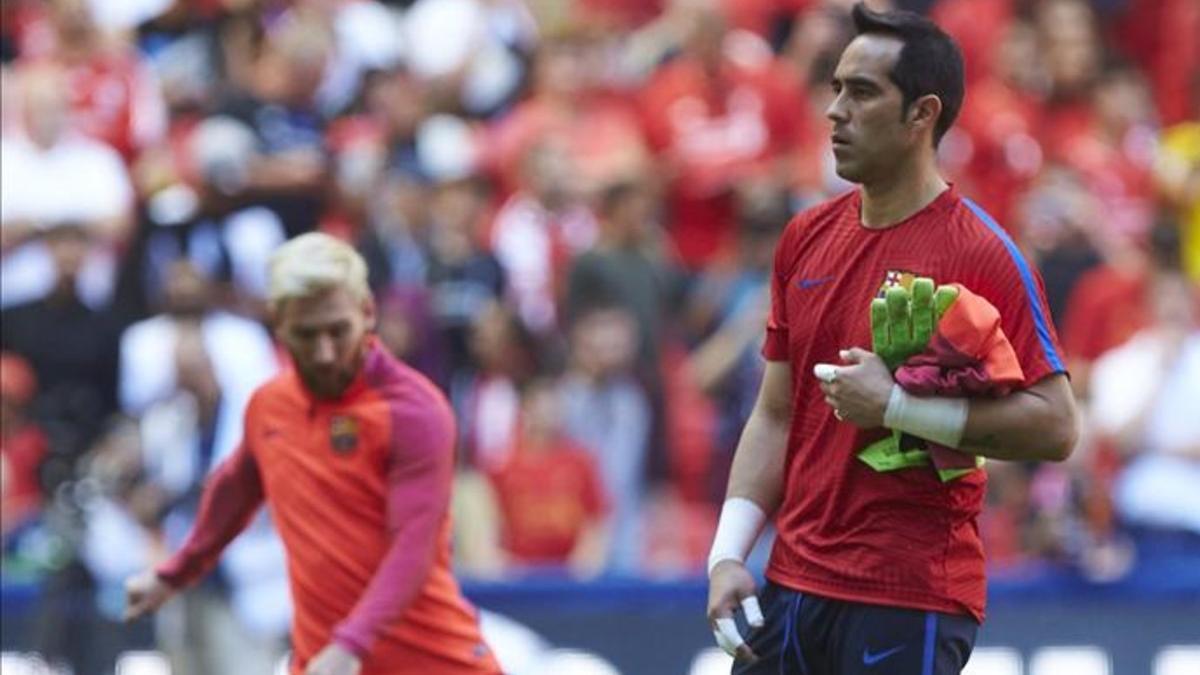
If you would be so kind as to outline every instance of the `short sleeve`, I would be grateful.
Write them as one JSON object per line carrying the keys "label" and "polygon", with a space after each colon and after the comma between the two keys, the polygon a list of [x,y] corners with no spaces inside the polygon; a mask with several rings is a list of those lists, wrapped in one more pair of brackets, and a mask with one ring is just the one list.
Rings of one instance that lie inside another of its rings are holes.
{"label": "short sleeve", "polygon": [[797,220],[793,220],[784,231],[776,248],[771,276],[770,291],[770,309],[767,319],[765,342],[761,351],[764,358],[769,361],[786,361],[789,357],[789,328],[786,303],[787,291],[794,253],[795,232],[798,226]]}

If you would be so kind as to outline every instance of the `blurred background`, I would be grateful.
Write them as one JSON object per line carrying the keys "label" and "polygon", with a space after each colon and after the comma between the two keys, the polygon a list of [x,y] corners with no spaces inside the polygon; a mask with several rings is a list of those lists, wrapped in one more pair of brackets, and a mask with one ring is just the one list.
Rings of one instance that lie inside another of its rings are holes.
{"label": "blurred background", "polygon": [[[270,672],[286,653],[289,608],[282,552],[265,513],[229,548],[216,575],[152,619],[122,626],[122,581],[175,549],[192,521],[205,474],[234,448],[248,394],[276,371],[283,357],[264,323],[265,260],[285,238],[317,229],[354,241],[368,260],[386,345],[445,389],[461,425],[455,502],[457,571],[511,673],[712,673],[728,667],[704,622],[704,564],[736,441],[756,394],[773,245],[790,215],[851,187],[835,176],[823,112],[836,59],[852,33],[845,0],[2,0],[0,248],[3,673],[219,675]],[[1041,271],[1087,422],[1083,442],[1066,464],[989,463],[990,495],[980,525],[991,567],[991,615],[969,672],[984,674],[1200,673],[1200,69],[1200,0],[873,0],[871,5],[926,11],[961,42],[969,77],[964,111],[939,148],[945,173],[1000,221]]]}

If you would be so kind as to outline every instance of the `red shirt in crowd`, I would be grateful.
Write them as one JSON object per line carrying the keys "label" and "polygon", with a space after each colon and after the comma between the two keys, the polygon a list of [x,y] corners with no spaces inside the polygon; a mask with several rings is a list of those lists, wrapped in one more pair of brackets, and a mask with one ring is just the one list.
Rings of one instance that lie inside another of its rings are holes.
{"label": "red shirt in crowd", "polygon": [[724,59],[718,73],[708,73],[698,61],[684,56],[664,66],[647,84],[641,96],[644,123],[651,148],[663,159],[671,180],[668,197],[669,218],[668,231],[684,265],[698,268],[732,245],[736,229],[733,188],[742,179],[774,169],[770,161],[789,153],[797,141],[797,114],[804,104],[798,84],[780,77],[781,70],[771,68],[769,57],[763,63],[748,67]]}
{"label": "red shirt in crowd", "polygon": [[601,519],[608,509],[600,472],[590,454],[566,440],[560,440],[557,444],[542,451],[519,449],[513,452],[507,462],[491,476],[502,516],[504,548],[518,561],[531,564],[561,564],[566,562],[587,525]]}

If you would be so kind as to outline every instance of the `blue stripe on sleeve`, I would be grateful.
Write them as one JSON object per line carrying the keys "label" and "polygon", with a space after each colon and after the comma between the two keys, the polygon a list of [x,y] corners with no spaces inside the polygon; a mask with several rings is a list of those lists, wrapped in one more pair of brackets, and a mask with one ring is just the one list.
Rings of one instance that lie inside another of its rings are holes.
{"label": "blue stripe on sleeve", "polygon": [[999,224],[977,204],[968,198],[962,197],[963,202],[988,228],[996,236],[1001,240],[1014,262],[1020,275],[1034,318],[1036,333],[1044,351],[1045,357],[1055,372],[1065,372],[1062,361],[1054,347],[1050,334],[1046,314],[1040,301],[1032,273],[1026,261],[1017,246]]}
{"label": "blue stripe on sleeve", "polygon": [[934,612],[927,612],[926,615],[922,675],[933,675],[934,669],[935,644],[937,629],[937,614]]}

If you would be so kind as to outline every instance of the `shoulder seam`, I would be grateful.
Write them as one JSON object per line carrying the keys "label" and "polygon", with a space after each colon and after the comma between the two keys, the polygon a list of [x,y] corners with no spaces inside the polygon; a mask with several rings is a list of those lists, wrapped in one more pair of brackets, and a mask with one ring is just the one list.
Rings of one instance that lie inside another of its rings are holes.
{"label": "shoulder seam", "polygon": [[962,202],[976,219],[997,239],[1007,252],[1010,263],[1015,266],[1021,281],[1028,305],[1033,317],[1036,334],[1046,359],[1055,372],[1065,372],[1066,369],[1050,335],[1049,329],[1050,325],[1049,308],[1044,306],[1037,289],[1032,270],[1018,247],[1004,229],[980,206],[968,198],[961,197]]}

